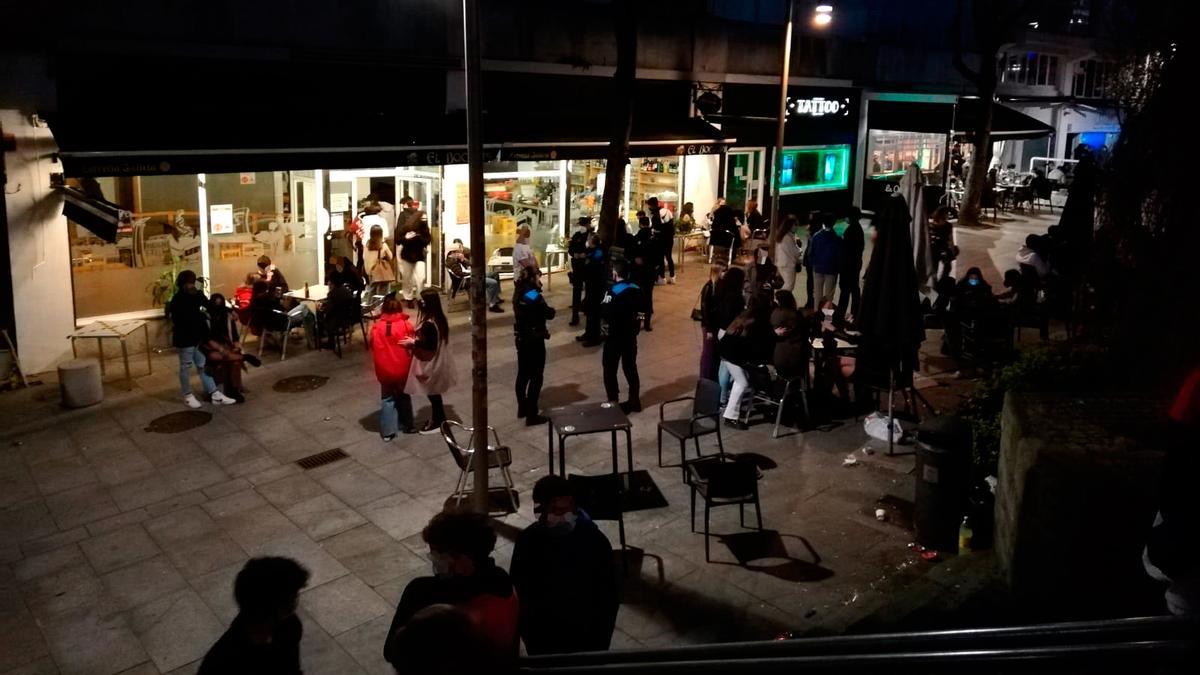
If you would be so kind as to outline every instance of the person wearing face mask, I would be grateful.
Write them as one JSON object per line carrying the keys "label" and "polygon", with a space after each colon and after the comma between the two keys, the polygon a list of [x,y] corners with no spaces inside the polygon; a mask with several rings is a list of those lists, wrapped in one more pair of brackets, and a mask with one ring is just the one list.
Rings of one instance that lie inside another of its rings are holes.
{"label": "person wearing face mask", "polygon": [[619,604],[615,578],[612,547],[608,539],[577,504],[569,481],[560,476],[550,475],[537,480],[532,491],[538,520],[519,534],[514,546],[510,571],[513,583],[521,600],[520,633],[529,655],[608,650],[610,645]]}
{"label": "person wearing face mask", "polygon": [[209,395],[214,405],[225,405],[237,403],[234,399],[226,396],[219,390],[215,381],[206,371],[207,360],[203,346],[208,340],[210,332],[206,310],[208,300],[198,288],[196,274],[190,270],[182,270],[176,280],[177,291],[167,304],[166,313],[172,324],[172,344],[177,350],[179,361],[179,378],[181,395],[185,404],[190,408],[200,408],[201,404],[192,391],[190,381],[190,372],[193,365],[198,370],[205,393]]}
{"label": "person wearing face mask", "polygon": [[518,273],[514,306],[514,328],[517,359],[516,391],[518,411],[517,416],[525,419],[528,426],[543,424],[548,420],[540,414],[539,402],[546,357],[546,341],[551,338],[545,322],[555,317],[555,310],[547,304],[541,290],[541,273],[533,268],[523,267]]}
{"label": "person wearing face mask", "polygon": [[497,535],[484,515],[467,511],[447,511],[436,514],[422,532],[422,537],[428,546],[433,575],[412,579],[404,589],[384,645],[384,658],[401,672],[406,672],[406,655],[402,648],[404,642],[396,639],[401,629],[422,609],[438,604],[452,605],[466,614],[484,639],[495,651],[497,660],[514,660],[518,652],[518,627],[519,607],[518,596],[507,572],[497,566],[492,557]]}
{"label": "person wearing face mask", "polygon": [[569,325],[573,327],[579,325],[579,315],[584,306],[584,295],[586,276],[586,267],[588,251],[588,240],[591,229],[591,217],[584,216],[579,218],[576,231],[571,237],[568,248],[571,264],[569,275],[572,288],[572,317]]}
{"label": "person wearing face mask", "polygon": [[623,260],[614,260],[611,265],[614,283],[602,301],[604,318],[608,326],[608,336],[604,343],[602,358],[602,371],[607,400],[614,402],[619,401],[619,389],[617,377],[618,364],[623,369],[629,390],[628,399],[619,405],[626,414],[641,411],[640,394],[640,380],[637,367],[637,336],[642,323],[642,311],[645,306],[642,291],[638,285],[629,281],[628,266]]}

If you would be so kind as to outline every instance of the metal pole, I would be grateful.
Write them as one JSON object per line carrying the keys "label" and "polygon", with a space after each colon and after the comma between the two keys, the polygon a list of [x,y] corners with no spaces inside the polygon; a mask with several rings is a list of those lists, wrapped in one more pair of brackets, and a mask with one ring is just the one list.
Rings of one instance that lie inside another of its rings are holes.
{"label": "metal pole", "polygon": [[484,215],[483,151],[481,121],[481,68],[478,0],[463,0],[464,40],[469,178],[469,201],[471,250],[472,380],[472,397],[474,486],[472,504],[475,511],[486,514],[488,510],[488,431],[487,388],[487,344],[485,298]]}
{"label": "metal pole", "polygon": [[780,169],[782,165],[786,121],[791,48],[795,9],[795,0],[788,0],[788,12],[784,39],[781,72],[779,112],[778,110],[776,142],[772,170],[773,176],[769,226],[775,228],[779,222]]}

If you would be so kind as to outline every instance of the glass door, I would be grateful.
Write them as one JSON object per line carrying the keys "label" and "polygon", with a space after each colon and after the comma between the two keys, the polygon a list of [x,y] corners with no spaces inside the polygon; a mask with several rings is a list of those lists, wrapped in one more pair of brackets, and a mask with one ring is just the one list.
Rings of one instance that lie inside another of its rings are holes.
{"label": "glass door", "polygon": [[396,187],[397,201],[407,195],[417,202],[416,206],[424,212],[430,229],[431,241],[426,254],[426,278],[428,284],[442,285],[442,262],[444,256],[440,217],[439,195],[435,189],[435,181],[440,183],[440,179],[436,179],[434,173],[400,169],[396,175]]}
{"label": "glass door", "polygon": [[747,201],[753,199],[761,205],[763,182],[765,148],[751,148],[747,149],[733,149],[727,155],[725,177],[725,200],[736,210],[744,209]]}

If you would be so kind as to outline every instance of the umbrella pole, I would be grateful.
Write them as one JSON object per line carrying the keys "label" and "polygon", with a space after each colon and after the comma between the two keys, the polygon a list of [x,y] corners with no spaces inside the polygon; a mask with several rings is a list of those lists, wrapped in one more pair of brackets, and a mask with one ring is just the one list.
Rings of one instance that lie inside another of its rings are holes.
{"label": "umbrella pole", "polygon": [[888,407],[888,456],[893,455],[894,445],[894,395],[895,373],[893,368],[889,365],[889,384]]}

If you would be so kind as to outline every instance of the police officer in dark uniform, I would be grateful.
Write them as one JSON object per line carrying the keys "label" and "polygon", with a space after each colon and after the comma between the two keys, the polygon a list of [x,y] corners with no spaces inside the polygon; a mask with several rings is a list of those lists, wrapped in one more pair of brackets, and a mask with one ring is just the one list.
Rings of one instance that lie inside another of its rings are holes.
{"label": "police officer in dark uniform", "polygon": [[607,262],[605,252],[597,235],[591,234],[588,239],[584,270],[585,297],[584,304],[586,316],[585,333],[576,337],[576,341],[581,341],[586,348],[601,344],[601,303],[605,291]]}
{"label": "police officer in dark uniform", "polygon": [[657,234],[652,226],[652,218],[642,215],[639,219],[639,230],[635,236],[636,246],[633,251],[627,251],[627,257],[633,261],[631,272],[632,279],[641,289],[644,301],[642,311],[644,323],[643,330],[652,331],[651,318],[653,311],[653,289],[659,273],[658,263],[662,260]]}
{"label": "police officer in dark uniform", "polygon": [[586,259],[588,252],[587,244],[591,229],[591,217],[584,216],[579,218],[576,231],[571,237],[568,248],[571,264],[570,279],[572,287],[572,317],[569,325],[573,327],[578,325],[580,312],[584,310],[584,300]]}
{"label": "police officer in dark uniform", "polygon": [[514,303],[514,326],[517,360],[516,391],[518,409],[517,416],[525,418],[527,427],[546,422],[546,418],[540,415],[539,402],[546,357],[545,341],[550,338],[546,322],[555,317],[555,310],[548,306],[541,292],[541,272],[531,267],[521,267],[515,283],[516,292]]}
{"label": "police officer in dark uniform", "polygon": [[623,412],[641,412],[640,393],[640,382],[637,369],[637,337],[641,323],[640,315],[644,302],[640,288],[628,279],[628,264],[622,260],[614,260],[612,264],[614,283],[603,299],[604,316],[608,326],[608,335],[604,345],[602,358],[603,376],[607,398],[611,401],[619,401],[619,388],[617,378],[618,364],[623,369],[629,390],[628,400],[620,404]]}

